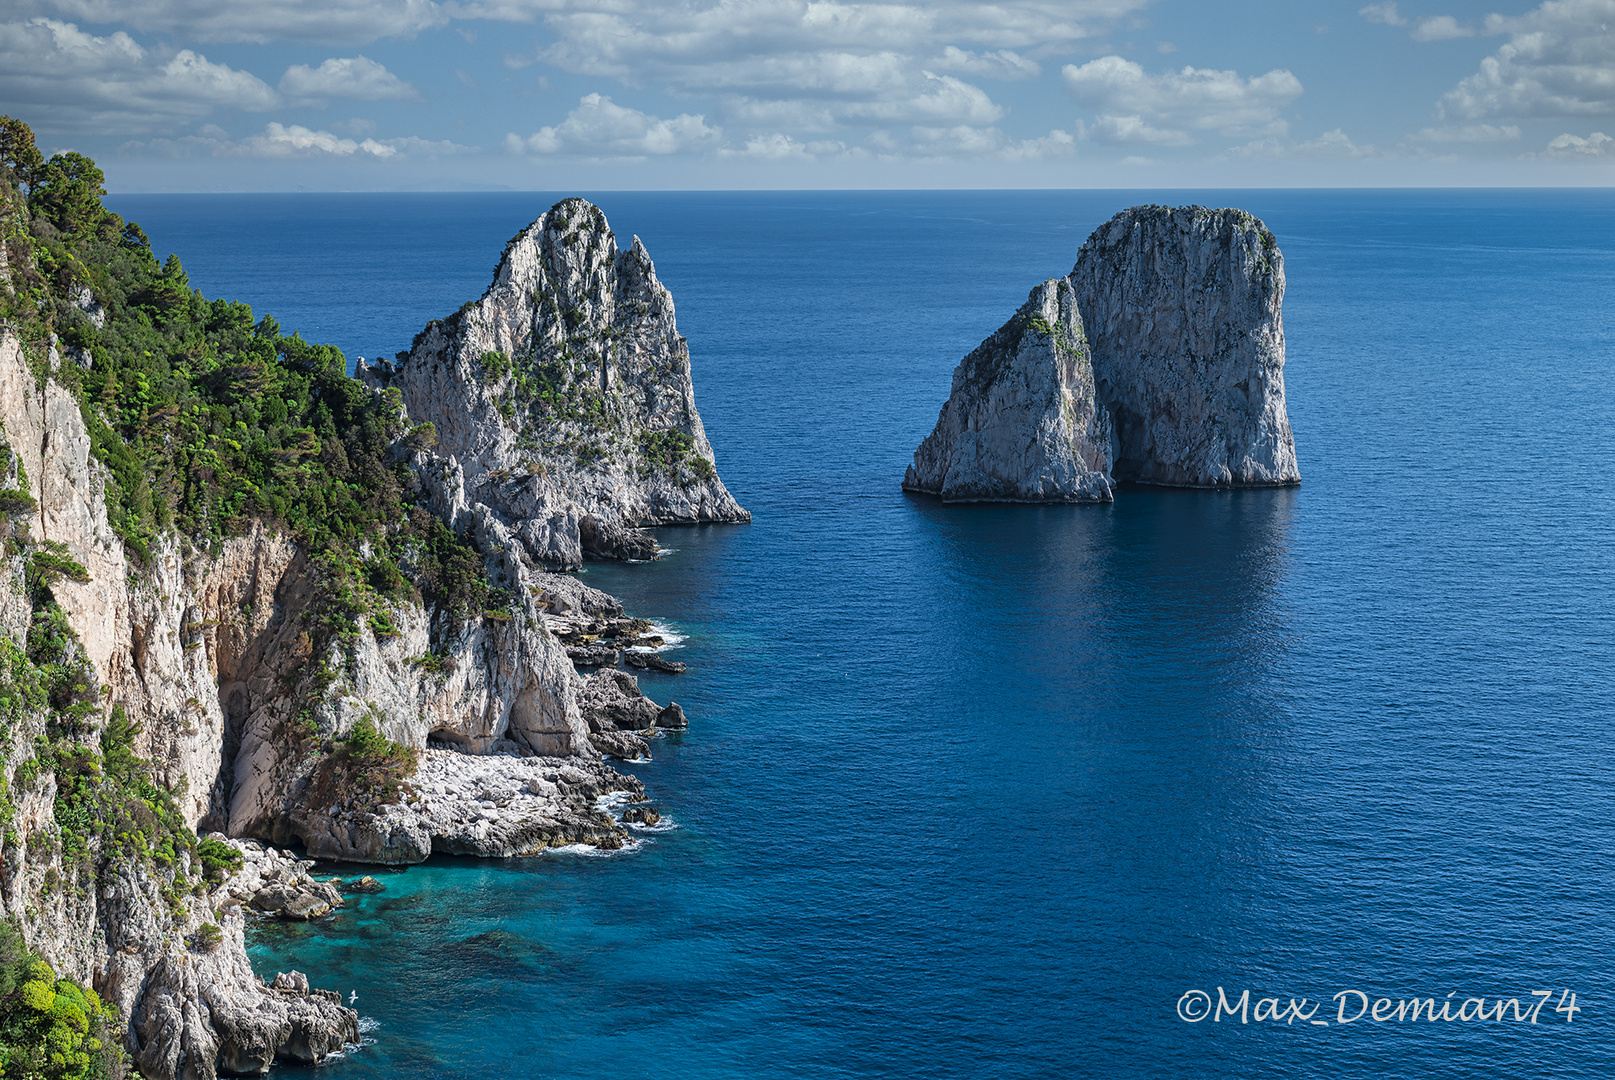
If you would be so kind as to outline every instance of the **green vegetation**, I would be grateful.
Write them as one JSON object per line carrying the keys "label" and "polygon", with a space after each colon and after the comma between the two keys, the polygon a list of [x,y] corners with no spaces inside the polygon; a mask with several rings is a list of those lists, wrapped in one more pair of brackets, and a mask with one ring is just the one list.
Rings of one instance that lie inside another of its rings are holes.
{"label": "green vegetation", "polygon": [[419,761],[418,751],[390,740],[380,732],[380,710],[372,704],[368,712],[355,723],[346,735],[333,742],[330,752],[321,759],[309,781],[310,790],[319,806],[328,803],[377,806],[396,801],[407,792],[407,779],[415,774]]}
{"label": "green vegetation", "polygon": [[213,839],[204,839],[197,845],[197,855],[204,869],[204,875],[208,881],[217,883],[243,866],[243,856],[238,850],[226,843]]}
{"label": "green vegetation", "polygon": [[[113,475],[107,491],[110,521],[136,559],[147,558],[159,534],[174,533],[191,545],[208,547],[263,520],[285,530],[316,556],[323,601],[312,646],[320,654],[334,641],[350,646],[379,600],[445,599],[460,619],[477,612],[481,559],[470,546],[411,505],[407,450],[436,444],[429,423],[405,429],[398,393],[376,395],[349,375],[339,350],[284,334],[273,317],[257,318],[247,305],[206,298],[191,288],[178,257],[157,260],[141,230],[102,207],[103,177],[92,161],[72,153],[40,161],[26,124],[0,117],[0,201],[18,208],[27,228],[9,241],[15,295],[0,297],[0,317],[17,329],[40,378],[53,331],[70,360],[51,376],[77,395],[96,457]],[[70,300],[86,287],[105,313],[101,328]],[[33,562],[40,574],[72,576],[72,568],[37,552]],[[0,513],[32,508],[26,492],[0,492]],[[483,357],[492,375],[509,373],[511,360],[499,352]],[[378,561],[391,568],[378,586],[364,568]],[[368,542],[369,560],[357,553]]]}
{"label": "green vegetation", "polygon": [[674,430],[643,431],[638,439],[641,456],[648,472],[674,473],[694,447],[693,437],[683,432]]}
{"label": "green vegetation", "polygon": [[511,360],[503,351],[487,351],[482,354],[480,359],[486,378],[491,381],[497,381],[508,375],[511,370]]}
{"label": "green vegetation", "polygon": [[128,1066],[117,1033],[119,1025],[115,1011],[103,1004],[93,990],[56,975],[48,963],[25,948],[12,925],[0,921],[0,1075],[9,1080],[116,1080],[126,1075]]}

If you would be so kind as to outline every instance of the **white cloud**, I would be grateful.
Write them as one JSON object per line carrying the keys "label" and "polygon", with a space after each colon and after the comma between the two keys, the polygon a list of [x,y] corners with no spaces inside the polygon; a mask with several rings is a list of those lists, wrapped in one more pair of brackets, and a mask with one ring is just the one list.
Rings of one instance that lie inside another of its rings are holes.
{"label": "white cloud", "polygon": [[1615,114],[1615,0],[1551,0],[1519,17],[1487,16],[1484,30],[1489,34],[1509,34],[1509,41],[1481,62],[1480,69],[1442,97],[1437,108],[1442,119],[1532,118],[1593,116]]}
{"label": "white cloud", "polygon": [[280,103],[278,94],[254,75],[212,62],[192,50],[164,51],[146,49],[122,31],[101,38],[71,24],[41,18],[20,23],[0,23],[0,98],[9,110],[25,111],[36,126],[55,131],[89,133],[136,133],[168,129],[206,117],[218,107],[264,112]]}
{"label": "white cloud", "polygon": [[916,125],[903,134],[882,129],[869,136],[869,145],[883,155],[936,160],[965,158],[979,160],[990,158],[1011,161],[1029,161],[1071,156],[1075,152],[1076,138],[1072,133],[1056,129],[1041,138],[1015,140],[996,127],[967,125],[938,126]]}
{"label": "white cloud", "polygon": [[[981,86],[1043,77],[1038,59],[1130,25],[1149,0],[680,0],[237,0],[10,0],[11,5],[77,13],[80,17],[187,40],[236,42],[311,41],[334,45],[410,36],[451,25],[515,69],[541,62],[573,75],[615,80],[636,92],[704,102],[656,110],[722,117],[731,149],[779,134],[805,146],[816,139],[856,144],[878,128],[987,129],[1001,122],[1006,112]],[[413,90],[402,78],[363,57],[351,56],[289,68],[280,82],[286,98],[305,103],[406,98]],[[537,34],[500,39],[471,20],[536,24]],[[588,133],[568,118],[555,126],[554,137],[572,148],[589,145]],[[675,147],[716,142],[693,127],[668,136]],[[548,146],[542,130],[517,138],[525,152],[534,139]]]}
{"label": "white cloud", "polygon": [[1255,141],[1229,150],[1228,156],[1246,158],[1280,158],[1337,159],[1383,157],[1388,156],[1373,145],[1358,145],[1340,128],[1326,132],[1314,139],[1299,142],[1278,138],[1269,138]]}
{"label": "white cloud", "polygon": [[788,135],[780,133],[750,138],[740,150],[723,149],[719,151],[721,156],[742,156],[776,160],[797,159],[804,160],[825,156],[835,156],[847,153],[846,144],[838,140],[817,140],[804,143]]}
{"label": "white cloud", "polygon": [[1009,81],[1031,79],[1041,74],[1041,68],[1036,62],[1007,49],[978,53],[962,50],[950,44],[944,49],[943,54],[932,62],[931,66],[939,70],[948,71]]}
{"label": "white cloud", "polygon": [[448,14],[434,0],[215,0],[21,0],[36,10],[50,11],[89,23],[103,24],[118,23],[139,31],[159,32],[198,41],[227,42],[309,41],[325,44],[366,42],[386,37],[404,37],[447,24]]}
{"label": "white cloud", "polygon": [[381,64],[360,55],[349,58],[328,58],[316,69],[303,64],[289,67],[279,82],[279,90],[290,97],[306,100],[337,98],[365,101],[384,100],[419,100],[419,95],[411,85],[400,79]]}
{"label": "white cloud", "polygon": [[1457,126],[1428,127],[1409,137],[1411,141],[1442,143],[1498,143],[1521,139],[1521,129],[1515,125],[1470,124]]}
{"label": "white cloud", "polygon": [[340,158],[385,160],[401,156],[432,157],[449,156],[471,152],[475,149],[448,141],[432,141],[413,136],[380,140],[372,138],[346,138],[329,131],[270,122],[262,133],[239,140],[230,140],[215,124],[204,127],[199,135],[126,143],[120,148],[126,153],[175,157],[204,153],[219,157],[274,159]]}
{"label": "white cloud", "polygon": [[526,138],[510,133],[504,143],[507,152],[533,154],[580,154],[598,157],[661,155],[702,150],[715,146],[721,135],[720,130],[707,125],[703,116],[687,114],[664,120],[634,109],[615,104],[609,97],[594,92],[583,97],[560,125],[544,127]]}
{"label": "white cloud", "polygon": [[1594,132],[1584,138],[1569,134],[1563,134],[1550,141],[1545,152],[1550,156],[1577,159],[1615,158],[1615,139],[1601,132]]}
{"label": "white cloud", "polygon": [[1074,156],[1076,140],[1073,134],[1059,129],[1053,129],[1045,137],[1013,142],[1004,147],[1000,152],[1000,156],[1012,161],[1040,160],[1058,157]]}
{"label": "white cloud", "polygon": [[835,110],[843,117],[885,123],[957,123],[971,125],[992,123],[1003,115],[1003,110],[978,88],[951,76],[938,76],[928,71],[921,73],[921,82],[905,95],[887,100],[848,103]]}
{"label": "white cloud", "polygon": [[1083,138],[1116,145],[1138,144],[1172,146],[1191,145],[1194,140],[1187,132],[1153,126],[1139,115],[1105,115],[1091,125],[1079,121],[1078,132]]}
{"label": "white cloud", "polygon": [[1065,65],[1061,76],[1078,101],[1098,113],[1097,121],[1086,127],[1088,137],[1108,142],[1182,146],[1194,142],[1194,132],[1214,132],[1228,136],[1258,134],[1281,135],[1288,129],[1279,113],[1304,91],[1300,82],[1287,70],[1279,69],[1245,80],[1237,72],[1185,67],[1180,71],[1150,76],[1139,64],[1111,54],[1080,66]]}
{"label": "white cloud", "polygon": [[263,134],[250,137],[232,145],[225,153],[229,155],[268,158],[328,156],[350,157],[361,153],[380,158],[392,157],[398,153],[397,148],[370,138],[359,141],[338,136],[328,131],[310,129],[297,125],[286,126],[272,121]]}
{"label": "white cloud", "polygon": [[1369,4],[1358,11],[1359,16],[1370,22],[1399,27],[1408,26],[1408,20],[1399,13],[1397,3],[1392,2]]}
{"label": "white cloud", "polygon": [[1410,27],[1409,36],[1415,41],[1426,42],[1457,39],[1475,36],[1476,30],[1459,24],[1455,17],[1449,15],[1427,16],[1411,19],[1401,14],[1396,2],[1370,4],[1360,9],[1357,13],[1367,21],[1397,27]]}
{"label": "white cloud", "polygon": [[1476,31],[1472,28],[1461,25],[1453,16],[1444,15],[1421,18],[1410,32],[1410,36],[1416,41],[1423,42],[1460,39],[1475,36]]}
{"label": "white cloud", "polygon": [[1055,50],[1114,28],[1146,6],[1149,0],[1000,0],[988,3],[929,0],[846,2],[839,0],[692,0],[677,4],[638,0],[462,0],[454,13],[542,21],[552,39],[516,62],[541,61],[573,74],[615,79],[630,87],[659,89],[677,97],[713,95],[726,126],[737,139],[783,134],[804,143],[812,136],[832,135],[856,142],[852,129],[911,124],[944,131],[992,126],[1005,112],[975,81],[983,79],[1006,81],[1038,78],[1042,68],[1025,50]]}

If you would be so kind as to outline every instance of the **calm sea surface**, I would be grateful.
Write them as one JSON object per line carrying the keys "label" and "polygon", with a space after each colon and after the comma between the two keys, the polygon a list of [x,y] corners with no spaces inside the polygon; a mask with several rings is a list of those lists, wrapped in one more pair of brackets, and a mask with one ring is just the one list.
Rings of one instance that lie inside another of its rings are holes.
{"label": "calm sea surface", "polygon": [[[688,675],[643,677],[651,696],[681,701],[692,723],[633,769],[677,827],[613,857],[554,855],[505,863],[439,859],[394,875],[329,923],[263,929],[252,948],[261,971],[298,967],[320,985],[354,990],[375,1042],[326,1068],[332,1078],[764,1077],[1591,1077],[1615,1076],[1615,221],[1610,192],[597,194],[619,237],[640,233],[676,300],[719,469],[754,524],[661,531],[673,553],[655,565],[589,565],[585,578],[688,633]],[[1305,484],[1296,490],[1220,493],[1125,489],[1112,507],[945,507],[897,487],[915,445],[933,426],[956,360],[1005,320],[1037,282],[1069,270],[1088,231],[1126,204],[1149,201],[1241,206],[1266,219],[1286,254],[1289,409]],[[118,197],[108,201],[184,261],[194,283],[356,355],[393,355],[425,323],[483,292],[504,242],[560,196],[536,195]],[[1378,998],[1522,999],[1552,990],[1536,1021],[1338,1023],[1337,992]],[[1185,992],[1324,1002],[1313,1020],[1185,1023],[1176,1012]]]}

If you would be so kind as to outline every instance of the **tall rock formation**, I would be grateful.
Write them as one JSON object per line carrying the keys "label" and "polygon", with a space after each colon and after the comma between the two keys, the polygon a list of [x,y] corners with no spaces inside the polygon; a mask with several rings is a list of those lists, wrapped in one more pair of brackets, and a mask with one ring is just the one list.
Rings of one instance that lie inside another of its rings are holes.
{"label": "tall rock formation", "polygon": [[1300,480],[1286,408],[1283,369],[1285,355],[1281,306],[1285,283],[1282,257],[1273,234],[1256,217],[1238,209],[1144,206],[1126,209],[1095,230],[1081,249],[1070,277],[1092,348],[1097,390],[1114,423],[1118,447],[1112,473],[1119,480],[1188,487],[1265,486],[1293,484]]}
{"label": "tall rock formation", "polygon": [[397,388],[412,419],[433,424],[439,450],[462,470],[469,501],[487,506],[536,563],[554,569],[577,568],[585,554],[616,558],[651,558],[656,546],[641,525],[750,520],[720,480],[694,399],[687,344],[677,331],[673,302],[637,236],[628,250],[620,250],[601,210],[576,197],[560,202],[508,243],[491,285],[481,299],[428,326],[396,363],[361,364],[357,375],[374,388]]}
{"label": "tall rock formation", "polygon": [[1073,289],[1066,279],[1054,279],[1037,286],[1015,316],[961,361],[954,373],[950,398],[942,409],[935,430],[921,444],[903,482],[904,489],[935,494],[949,501],[1107,502],[1112,498],[1109,476],[1111,437],[1109,417],[1096,401],[1092,363]]}
{"label": "tall rock formation", "polygon": [[1028,305],[959,365],[936,427],[918,449],[902,486],[953,501],[1109,502],[1113,480],[1188,487],[1292,485],[1300,480],[1284,397],[1283,264],[1276,240],[1260,221],[1241,210],[1144,206],[1121,212],[1090,235],[1069,278],[1039,286]]}

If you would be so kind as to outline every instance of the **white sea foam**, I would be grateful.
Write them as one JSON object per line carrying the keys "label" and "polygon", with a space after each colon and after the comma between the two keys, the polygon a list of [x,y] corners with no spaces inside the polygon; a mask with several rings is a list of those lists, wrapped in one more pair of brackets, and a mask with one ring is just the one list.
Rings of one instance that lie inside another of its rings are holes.
{"label": "white sea foam", "polygon": [[368,1016],[361,1016],[358,1025],[361,1035],[370,1033],[378,1030],[381,1026],[380,1021]]}
{"label": "white sea foam", "polygon": [[623,823],[629,828],[637,832],[650,833],[658,833],[672,831],[679,827],[676,822],[664,816],[654,826],[635,822],[629,822]]}
{"label": "white sea foam", "polygon": [[609,857],[619,855],[629,854],[637,850],[644,842],[630,839],[620,849],[612,850],[606,850],[585,844],[573,844],[544,849],[546,854],[567,855],[582,857]]}
{"label": "white sea foam", "polygon": [[626,651],[650,653],[655,652],[660,652],[680,647],[687,641],[687,635],[681,634],[667,624],[652,621],[648,634],[660,636],[664,643],[660,646],[638,644],[627,647]]}

